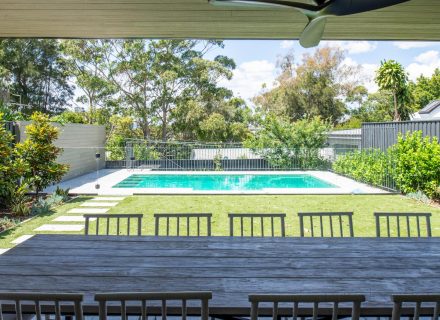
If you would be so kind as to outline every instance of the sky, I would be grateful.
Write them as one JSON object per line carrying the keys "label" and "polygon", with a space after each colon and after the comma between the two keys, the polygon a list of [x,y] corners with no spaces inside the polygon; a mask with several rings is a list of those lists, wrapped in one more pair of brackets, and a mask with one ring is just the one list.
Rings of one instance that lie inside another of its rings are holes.
{"label": "sky", "polygon": [[[279,57],[293,51],[295,58],[295,62],[299,62],[304,53],[313,53],[316,49],[305,49],[300,46],[298,41],[281,40],[226,40],[224,49],[217,49],[209,53],[213,57],[219,54],[233,58],[237,65],[232,81],[222,81],[221,85],[233,90],[234,94],[248,100],[257,95],[261,90],[263,84],[270,88],[273,84],[278,73],[276,63]],[[374,75],[382,60],[394,59],[399,62],[405,67],[410,79],[414,80],[421,75],[430,76],[436,68],[440,68],[440,42],[417,42],[365,41],[322,41],[320,46],[335,46],[340,47],[347,53],[344,63],[361,66],[362,73],[361,78],[370,92],[374,92],[378,89],[374,82]]]}

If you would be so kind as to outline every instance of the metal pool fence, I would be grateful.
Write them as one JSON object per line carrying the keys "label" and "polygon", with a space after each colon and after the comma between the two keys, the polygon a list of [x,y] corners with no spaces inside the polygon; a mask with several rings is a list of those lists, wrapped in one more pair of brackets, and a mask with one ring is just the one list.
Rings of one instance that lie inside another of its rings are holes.
{"label": "metal pool fence", "polygon": [[276,150],[253,150],[238,143],[171,142],[136,140],[128,140],[123,148],[107,148],[106,153],[106,168],[113,169],[123,168],[128,169],[144,169],[166,171],[273,171],[318,170],[333,171],[359,181],[390,190],[396,191],[397,187],[394,179],[395,173],[391,154],[372,149],[361,150],[352,147],[346,148],[331,148],[291,150],[282,149]]}

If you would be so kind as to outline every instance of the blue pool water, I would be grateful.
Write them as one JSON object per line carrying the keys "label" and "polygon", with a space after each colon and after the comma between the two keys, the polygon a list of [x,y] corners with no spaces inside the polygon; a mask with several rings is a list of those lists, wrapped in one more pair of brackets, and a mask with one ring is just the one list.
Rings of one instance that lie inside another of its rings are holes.
{"label": "blue pool water", "polygon": [[268,188],[335,188],[336,186],[307,174],[281,175],[283,174],[224,174],[220,175],[198,174],[193,175],[175,174],[147,174],[134,174],[112,187],[115,188],[188,188],[194,190],[214,191],[219,190],[234,190],[238,191],[255,190],[260,190]]}

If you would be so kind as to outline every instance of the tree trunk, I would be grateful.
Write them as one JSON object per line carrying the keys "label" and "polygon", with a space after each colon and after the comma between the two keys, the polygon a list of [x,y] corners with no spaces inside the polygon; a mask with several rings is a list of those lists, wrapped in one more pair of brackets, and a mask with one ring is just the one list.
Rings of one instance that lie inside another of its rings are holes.
{"label": "tree trunk", "polygon": [[398,107],[397,96],[396,92],[393,92],[394,106],[394,121],[400,121],[400,115],[398,111]]}
{"label": "tree trunk", "polygon": [[162,111],[162,141],[167,141],[167,112],[165,108],[163,108]]}

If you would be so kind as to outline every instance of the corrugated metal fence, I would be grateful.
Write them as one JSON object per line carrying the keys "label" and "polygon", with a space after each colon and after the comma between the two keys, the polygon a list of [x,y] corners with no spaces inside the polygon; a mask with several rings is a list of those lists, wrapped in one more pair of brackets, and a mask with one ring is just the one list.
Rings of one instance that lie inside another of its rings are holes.
{"label": "corrugated metal fence", "polygon": [[399,133],[405,134],[408,132],[421,130],[424,136],[436,136],[440,139],[440,120],[433,121],[409,121],[395,122],[373,123],[362,123],[362,148],[364,149],[373,148],[380,149],[384,151],[389,147],[395,144]]}

